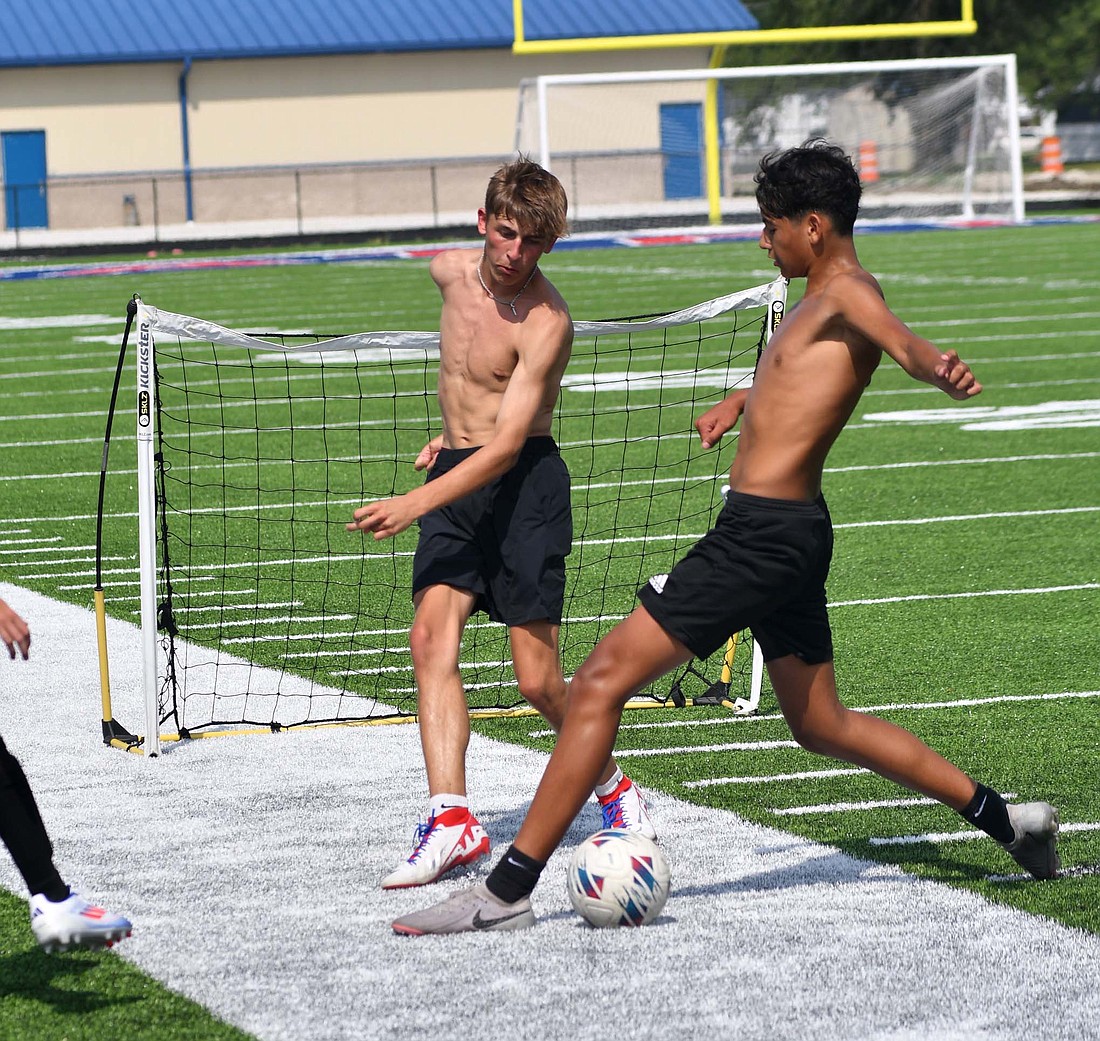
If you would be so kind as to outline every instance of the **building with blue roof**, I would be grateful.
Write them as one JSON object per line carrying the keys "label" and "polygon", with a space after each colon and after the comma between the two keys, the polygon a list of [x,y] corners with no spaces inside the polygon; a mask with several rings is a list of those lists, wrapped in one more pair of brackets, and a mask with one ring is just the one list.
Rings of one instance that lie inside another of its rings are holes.
{"label": "building with blue roof", "polygon": [[[0,68],[238,59],[510,49],[515,38],[512,0],[407,0],[400,4],[366,0],[146,0],[37,0],[32,4],[7,0],[0,4]],[[526,0],[523,22],[526,38],[546,40],[637,35],[658,35],[755,29],[758,23],[738,0],[608,0],[596,6],[587,0]]]}
{"label": "building with blue roof", "polygon": [[[701,68],[712,58],[708,47],[653,46],[640,49],[529,55],[515,54],[512,0],[406,0],[399,4],[366,0],[0,0],[0,128],[7,230],[103,228],[258,220],[279,211],[302,228],[397,213],[475,211],[488,172],[514,149],[520,82],[539,74]],[[523,36],[542,41],[754,29],[758,24],[738,0],[525,0]],[[640,123],[630,131],[639,149],[656,131]]]}

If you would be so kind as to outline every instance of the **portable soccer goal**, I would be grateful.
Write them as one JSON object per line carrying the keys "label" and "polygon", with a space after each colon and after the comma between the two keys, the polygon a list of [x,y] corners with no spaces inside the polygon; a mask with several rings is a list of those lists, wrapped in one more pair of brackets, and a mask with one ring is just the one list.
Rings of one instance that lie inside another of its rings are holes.
{"label": "portable soccer goal", "polygon": [[558,175],[568,191],[574,227],[597,229],[756,219],[753,175],[763,154],[823,137],[843,147],[858,165],[864,187],[863,218],[1021,221],[1024,209],[1015,54],[987,56],[663,71],[541,75],[520,86],[515,144]]}
{"label": "portable soccer goal", "polygon": [[[136,341],[137,565],[103,568],[107,538],[133,538],[103,519],[110,418],[101,485],[96,590],[100,626],[104,741],[155,756],[162,740],[233,730],[408,719],[416,714],[416,691],[407,641],[413,613],[410,592],[415,528],[381,544],[344,528],[356,506],[407,490],[423,479],[411,466],[420,448],[440,430],[437,400],[438,332],[369,332],[336,336],[244,332],[152,306],[134,297],[120,354],[112,417],[130,341]],[[572,359],[563,380],[554,433],[572,477],[574,525],[561,638],[564,673],[569,677],[603,634],[633,609],[638,586],[669,568],[711,525],[729,464],[729,451],[703,452],[692,424],[697,415],[751,376],[760,351],[783,314],[787,283],[780,279],[669,314],[577,323]],[[649,705],[721,702],[746,712],[759,701],[763,664],[747,632],[719,655],[637,695]],[[522,703],[511,671],[506,628],[474,615],[466,629],[460,666],[472,713],[519,711]],[[108,593],[139,611],[144,737],[113,717],[104,621]]]}

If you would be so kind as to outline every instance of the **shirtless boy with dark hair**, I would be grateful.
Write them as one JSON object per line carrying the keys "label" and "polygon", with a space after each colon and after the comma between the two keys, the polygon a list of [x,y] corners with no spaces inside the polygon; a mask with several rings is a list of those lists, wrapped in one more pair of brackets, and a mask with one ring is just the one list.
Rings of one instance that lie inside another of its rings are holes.
{"label": "shirtless boy with dark hair", "polygon": [[740,420],[740,435],[730,474],[730,494],[714,528],[660,581],[654,580],[639,591],[640,605],[599,643],[571,682],[568,708],[553,755],[513,845],[481,885],[461,891],[442,903],[394,921],[395,932],[413,935],[527,927],[535,923],[529,897],[547,860],[559,845],[613,747],[625,702],[637,691],[694,657],[705,658],[724,643],[729,634],[750,626],[762,649],[773,689],[791,731],[803,748],[860,765],[945,804],[1001,843],[1015,860],[1037,879],[1057,876],[1057,811],[1046,802],[1008,805],[997,792],[977,783],[906,730],[884,720],[846,709],[837,698],[825,588],[833,546],[832,525],[820,488],[825,459],[885,352],[913,378],[939,388],[955,400],[966,400],[982,390],[970,369],[954,351],[942,351],[904,325],[887,306],[878,283],[859,263],[851,234],[860,198],[860,181],[849,159],[837,147],[818,141],[763,158],[755,180],[763,227],[759,243],[786,278],[806,278],[805,295],[789,313],[764,351],[751,389],[735,391],[694,424],[708,449]]}
{"label": "shirtless boy with dark hair", "polygon": [[[558,643],[564,596],[565,564],[572,538],[569,475],[549,432],[573,338],[572,321],[565,302],[537,265],[566,229],[567,199],[558,179],[538,165],[522,158],[495,171],[477,220],[484,248],[447,250],[433,258],[429,270],[442,296],[438,389],[443,431],[420,452],[414,467],[430,471],[425,484],[405,494],[358,508],[348,529],[373,533],[375,540],[393,536],[420,518],[420,535],[413,566],[414,621],[409,638],[418,693],[418,718],[430,798],[410,855],[382,880],[383,889],[421,886],[488,853],[490,839],[468,806],[464,760],[470,736],[468,709],[458,665],[462,631],[476,609],[509,626],[514,670],[520,694],[558,730],[564,714],[566,694]],[[642,798],[633,784],[607,755],[589,785],[600,801],[604,825],[655,834]]]}

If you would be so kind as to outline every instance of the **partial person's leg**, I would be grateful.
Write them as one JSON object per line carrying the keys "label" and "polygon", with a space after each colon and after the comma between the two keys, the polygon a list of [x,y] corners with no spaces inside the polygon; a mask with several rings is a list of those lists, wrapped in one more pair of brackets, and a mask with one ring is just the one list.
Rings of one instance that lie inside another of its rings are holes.
{"label": "partial person's leg", "polygon": [[469,713],[458,664],[463,629],[475,606],[476,599],[473,593],[445,585],[432,585],[419,592],[415,599],[416,611],[410,634],[410,645],[414,674],[418,691],[418,722],[430,794],[447,793],[466,794],[465,757],[470,735]]}
{"label": "partial person's leg", "polygon": [[961,812],[975,795],[976,783],[963,772],[930,748],[911,732],[875,716],[849,710],[838,700],[833,662],[808,665],[791,654],[767,663],[768,673],[780,707],[795,739],[807,750],[841,759],[870,769],[910,789],[931,797]]}
{"label": "partial person's leg", "polygon": [[53,862],[53,849],[31,789],[19,762],[9,751],[0,737],[0,834],[31,894],[45,893],[52,901],[62,900],[69,895],[69,889],[60,876]]}
{"label": "partial person's leg", "polygon": [[577,672],[570,685],[567,708],[556,746],[513,846],[535,861],[545,862],[558,845],[597,782],[607,768],[625,703],[639,690],[693,656],[690,650],[666,632],[642,606],[605,636]]}
{"label": "partial person's leg", "polygon": [[1036,879],[1056,878],[1061,868],[1056,844],[1059,825],[1057,809],[1045,802],[1007,804],[1000,793],[976,782],[910,732],[883,719],[846,709],[838,700],[832,662],[809,665],[790,655],[768,662],[769,675],[783,714],[796,740],[806,749],[866,767],[905,787],[938,800],[1002,844],[1015,861]]}
{"label": "partial person's leg", "polygon": [[[566,709],[568,690],[561,668],[559,641],[560,627],[547,621],[539,621],[510,627],[513,666],[520,695],[543,717],[555,732],[560,732]],[[609,780],[615,772],[614,761],[609,761],[598,780],[603,783]]]}
{"label": "partial person's leg", "polygon": [[430,585],[415,596],[416,612],[409,638],[418,693],[418,719],[429,790],[429,805],[416,829],[411,855],[381,880],[382,889],[403,888],[429,884],[451,869],[471,863],[490,851],[489,838],[479,822],[470,812],[466,791],[465,758],[470,735],[469,712],[458,666],[462,631],[477,602],[474,593],[445,585]]}
{"label": "partial person's leg", "polygon": [[[556,732],[560,730],[567,706],[568,689],[562,674],[558,625],[543,620],[510,627],[513,666],[520,693],[529,704],[538,711]],[[595,785],[595,790],[604,817],[604,826],[636,831],[654,839],[656,833],[641,793],[629,778],[625,776],[613,758],[609,758]]]}
{"label": "partial person's leg", "polygon": [[54,864],[52,846],[28,782],[20,765],[0,738],[0,837],[9,850],[30,892],[31,927],[36,939],[46,951],[67,950],[75,946],[92,947],[110,946],[131,934],[132,926],[128,920],[90,903],[71,891],[61,878]]}
{"label": "partial person's leg", "polygon": [[558,731],[564,716],[567,694],[567,687],[561,668],[559,640],[560,626],[544,620],[509,627],[514,671],[520,695]]}

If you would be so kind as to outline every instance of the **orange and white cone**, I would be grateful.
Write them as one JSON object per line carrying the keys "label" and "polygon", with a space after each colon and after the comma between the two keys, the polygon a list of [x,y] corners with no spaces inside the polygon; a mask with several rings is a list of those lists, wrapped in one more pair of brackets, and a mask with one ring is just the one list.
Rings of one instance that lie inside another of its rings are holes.
{"label": "orange and white cone", "polygon": [[879,181],[879,175],[877,159],[877,149],[874,141],[862,141],[859,147],[859,168],[861,180],[865,183],[873,183]]}
{"label": "orange and white cone", "polygon": [[1041,150],[1041,168],[1043,173],[1055,175],[1065,172],[1059,137],[1055,136],[1049,136],[1042,139]]}

